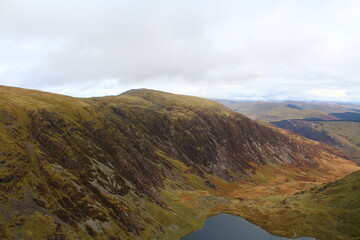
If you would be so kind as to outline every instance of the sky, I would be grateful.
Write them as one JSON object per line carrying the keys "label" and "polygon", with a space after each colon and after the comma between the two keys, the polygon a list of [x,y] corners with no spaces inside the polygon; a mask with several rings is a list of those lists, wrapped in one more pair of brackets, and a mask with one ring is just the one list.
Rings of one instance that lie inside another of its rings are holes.
{"label": "sky", "polygon": [[360,102],[360,0],[195,0],[51,0],[0,0],[0,85],[4,85],[35,89],[79,97],[116,95],[133,88],[147,88],[202,97],[248,100],[308,100]]}

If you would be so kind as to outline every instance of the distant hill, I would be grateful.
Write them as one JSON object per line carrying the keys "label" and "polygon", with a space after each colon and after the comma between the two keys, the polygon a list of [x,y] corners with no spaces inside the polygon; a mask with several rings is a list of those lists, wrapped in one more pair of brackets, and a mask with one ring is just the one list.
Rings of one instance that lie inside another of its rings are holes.
{"label": "distant hill", "polygon": [[279,127],[290,130],[305,137],[331,145],[344,152],[352,159],[360,163],[360,105],[352,103],[337,103],[315,102],[288,101],[280,102],[241,102],[222,100],[216,100],[235,111],[246,115],[254,119],[267,122]]}

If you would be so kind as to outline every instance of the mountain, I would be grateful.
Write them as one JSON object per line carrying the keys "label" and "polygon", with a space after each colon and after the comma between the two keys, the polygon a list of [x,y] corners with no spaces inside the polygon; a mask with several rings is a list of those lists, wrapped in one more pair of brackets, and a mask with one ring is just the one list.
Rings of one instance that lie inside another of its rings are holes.
{"label": "mountain", "polygon": [[[254,210],[254,203],[264,204],[263,199],[284,196],[337,179],[359,169],[356,165],[344,158],[341,153],[326,145],[306,139],[286,131],[254,121],[210,100],[143,89],[129,91],[117,96],[83,99],[24,89],[0,86],[0,239],[177,239],[200,227],[205,218],[225,207],[241,205]],[[252,211],[243,215],[252,217]],[[290,235],[288,231],[281,235]]]}
{"label": "mountain", "polygon": [[216,100],[235,111],[242,113],[252,118],[270,123],[281,128],[290,130],[305,137],[328,144],[347,154],[349,158],[356,162],[360,163],[360,104],[349,103],[299,102],[294,101],[274,102],[241,102],[225,100]]}

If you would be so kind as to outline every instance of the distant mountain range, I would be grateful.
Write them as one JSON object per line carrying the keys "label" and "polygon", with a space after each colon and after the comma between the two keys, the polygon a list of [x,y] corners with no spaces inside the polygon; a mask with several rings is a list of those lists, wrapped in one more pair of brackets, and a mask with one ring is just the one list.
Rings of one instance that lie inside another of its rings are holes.
{"label": "distant mountain range", "polygon": [[354,103],[338,103],[316,102],[287,101],[281,102],[244,102],[229,100],[216,100],[235,111],[243,114],[258,120],[267,122],[279,127],[290,130],[305,137],[331,145],[344,152],[353,160],[360,163],[360,104]]}
{"label": "distant mountain range", "polygon": [[[329,202],[332,192],[320,189],[333,189],[322,184],[336,180],[360,169],[340,152],[329,146],[297,135],[270,125],[255,121],[210,100],[143,89],[129,91],[119,95],[99,98],[76,98],[32,90],[0,86],[0,239],[178,239],[199,227],[208,216],[222,212],[238,214],[279,235],[293,237],[300,234],[325,239],[352,239],[354,232],[340,227],[345,225],[354,230],[360,226],[353,218],[347,218],[347,212],[337,212],[335,218],[326,223],[328,230],[314,231],[315,225],[324,226],[322,215],[328,217],[334,201],[343,208],[358,212],[359,206],[357,202],[350,207],[339,198],[340,192]],[[308,198],[312,207],[321,206],[316,213],[303,204]],[[303,112],[303,107],[293,102],[289,109]],[[349,182],[349,187],[358,187]],[[294,225],[295,219],[302,221]]]}

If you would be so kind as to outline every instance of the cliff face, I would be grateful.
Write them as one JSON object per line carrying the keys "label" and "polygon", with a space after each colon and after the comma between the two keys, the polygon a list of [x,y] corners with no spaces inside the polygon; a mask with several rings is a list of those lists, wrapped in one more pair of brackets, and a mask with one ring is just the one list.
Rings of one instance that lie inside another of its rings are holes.
{"label": "cliff face", "polygon": [[[233,182],[245,178],[264,166],[281,166],[309,171],[313,169],[323,169],[324,175],[328,173],[322,167],[335,158],[340,159],[347,167],[337,173],[339,177],[353,171],[355,167],[342,158],[334,150],[278,130],[251,120],[209,100],[148,90],[133,90],[117,96],[99,98],[81,99],[34,91],[0,86],[0,208],[1,238],[36,238],[61,239],[82,237],[115,239],[157,236],[161,238],[167,232],[181,232],[181,225],[169,225],[166,230],[167,221],[174,223],[184,220],[177,215],[180,211],[177,204],[169,200],[176,191],[215,191],[220,188],[212,181],[216,179]],[[50,225],[47,229],[40,228],[43,223]],[[170,213],[173,217],[163,218]]]}

